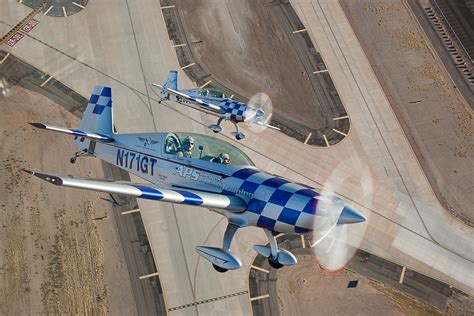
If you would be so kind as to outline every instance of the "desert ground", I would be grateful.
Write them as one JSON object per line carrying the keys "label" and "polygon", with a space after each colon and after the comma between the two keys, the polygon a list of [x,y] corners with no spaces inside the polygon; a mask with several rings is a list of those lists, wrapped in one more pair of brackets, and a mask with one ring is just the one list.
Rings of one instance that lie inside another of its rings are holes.
{"label": "desert ground", "polygon": [[451,80],[421,32],[415,19],[401,0],[340,0],[348,18],[374,69],[405,132],[432,187],[441,203],[454,215],[470,225],[474,225],[474,197],[472,193],[474,189],[474,115],[465,101],[453,85]]}
{"label": "desert ground", "polygon": [[14,86],[8,96],[0,95],[1,112],[0,119],[0,182],[0,212],[1,216],[0,243],[0,315],[47,314],[92,314],[96,315],[111,314],[136,314],[136,308],[125,261],[109,203],[99,199],[105,195],[94,192],[66,189],[53,186],[22,172],[21,168],[56,173],[80,175],[101,178],[103,175],[100,162],[92,158],[79,159],[75,165],[69,164],[69,156],[76,150],[72,143],[72,138],[65,135],[34,129],[28,122],[43,122],[59,126],[78,127],[79,119],[42,95]]}
{"label": "desert ground", "polygon": [[[278,279],[277,286],[279,308],[281,315],[413,315],[441,315],[440,311],[394,289],[355,273],[347,270],[343,270],[333,273],[326,272],[320,268],[314,256],[310,255],[298,255],[298,264],[278,271],[277,275]],[[357,288],[347,288],[349,281],[358,280]]]}

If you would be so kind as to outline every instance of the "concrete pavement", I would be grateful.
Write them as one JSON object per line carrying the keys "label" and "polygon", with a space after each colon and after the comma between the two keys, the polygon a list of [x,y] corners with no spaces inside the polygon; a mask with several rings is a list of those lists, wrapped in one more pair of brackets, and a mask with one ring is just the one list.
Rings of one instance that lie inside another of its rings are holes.
{"label": "concrete pavement", "polygon": [[[328,149],[317,149],[308,147],[275,131],[268,130],[258,136],[252,135],[239,145],[261,168],[315,186],[333,186],[337,193],[351,201],[369,217],[368,223],[360,233],[364,235],[363,249],[449,283],[470,294],[474,292],[473,267],[473,233],[445,213],[433,193],[347,20],[338,4],[327,0],[315,1],[300,0],[292,2],[316,46],[320,50],[351,119],[352,129],[350,136],[336,146]],[[86,9],[66,19],[39,16],[40,25],[9,51],[60,80],[84,96],[88,96],[93,85],[97,83],[108,84],[113,88],[114,118],[118,131],[125,132],[177,130],[210,133],[205,127],[211,120],[202,114],[179,108],[184,115],[177,114],[175,105],[157,105],[155,93],[146,85],[145,80],[163,81],[170,69],[178,69],[178,64],[166,32],[158,1],[92,1]],[[244,269],[219,275],[194,252],[194,245],[221,245],[225,222],[221,217],[204,209],[138,201],[158,268],[168,309],[199,301],[248,291],[248,271],[254,257],[253,244],[265,242],[264,232],[253,228],[245,228],[238,232],[231,250],[242,259]],[[236,314],[248,314],[252,311],[247,293],[177,310],[181,314],[214,313],[231,311]],[[13,25],[29,11],[13,0],[0,4],[0,31],[7,31],[5,23]],[[181,76],[180,85],[191,88],[191,83]],[[219,135],[227,140],[233,142],[227,135]]]}

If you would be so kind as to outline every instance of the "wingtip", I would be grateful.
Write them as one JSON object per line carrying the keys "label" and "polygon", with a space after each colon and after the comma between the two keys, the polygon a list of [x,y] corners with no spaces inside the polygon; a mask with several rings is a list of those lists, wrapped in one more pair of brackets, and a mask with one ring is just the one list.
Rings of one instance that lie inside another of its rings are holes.
{"label": "wingtip", "polygon": [[46,129],[46,125],[41,123],[33,122],[33,123],[31,122],[27,123],[37,128],[44,129]]}
{"label": "wingtip", "polygon": [[25,169],[21,169],[22,171],[31,175],[32,175],[36,174],[32,171]]}

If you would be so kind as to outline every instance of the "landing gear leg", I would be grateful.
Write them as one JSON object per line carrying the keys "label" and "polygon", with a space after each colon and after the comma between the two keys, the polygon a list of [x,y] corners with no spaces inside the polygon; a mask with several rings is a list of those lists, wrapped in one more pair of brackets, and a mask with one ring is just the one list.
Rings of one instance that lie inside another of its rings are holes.
{"label": "landing gear leg", "polygon": [[284,249],[278,248],[277,242],[273,232],[265,229],[265,233],[269,241],[269,246],[259,245],[255,245],[254,249],[261,255],[268,258],[268,261],[271,267],[278,269],[284,266],[296,264],[297,260],[292,253]]}
{"label": "landing gear leg", "polygon": [[278,246],[276,239],[274,235],[271,231],[265,229],[265,233],[269,241],[270,246],[270,250],[271,252],[269,258],[268,256],[268,261],[271,267],[276,268],[274,269],[279,269],[283,267],[283,264],[279,263],[278,261],[278,257],[279,253]]}
{"label": "landing gear leg", "polygon": [[[234,236],[236,232],[239,227],[230,223],[229,223],[224,234],[223,245],[223,249],[229,251]],[[214,264],[213,265],[214,269],[219,272],[223,273],[228,271],[228,269],[222,268]]]}

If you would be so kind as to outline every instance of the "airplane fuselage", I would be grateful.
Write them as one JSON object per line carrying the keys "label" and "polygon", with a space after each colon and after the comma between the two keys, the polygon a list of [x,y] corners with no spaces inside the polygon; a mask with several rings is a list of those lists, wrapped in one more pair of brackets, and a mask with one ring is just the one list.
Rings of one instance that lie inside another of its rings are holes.
{"label": "airplane fuselage", "polygon": [[177,189],[191,189],[236,196],[243,200],[247,205],[247,211],[238,213],[220,209],[211,209],[239,223],[240,227],[249,226],[256,226],[278,232],[289,233],[306,233],[312,231],[317,223],[317,218],[325,215],[327,208],[343,208],[344,204],[340,199],[333,197],[323,197],[314,189],[304,185],[291,182],[281,177],[264,172],[252,166],[243,166],[225,165],[203,160],[183,157],[164,153],[163,144],[166,134],[140,134],[116,135],[114,143],[96,143],[94,153],[97,157],[159,186],[170,187]]}

